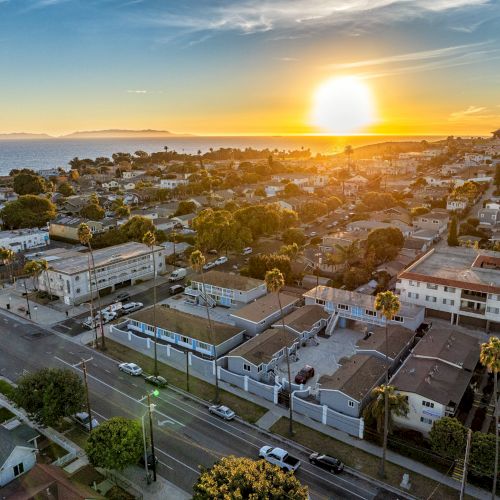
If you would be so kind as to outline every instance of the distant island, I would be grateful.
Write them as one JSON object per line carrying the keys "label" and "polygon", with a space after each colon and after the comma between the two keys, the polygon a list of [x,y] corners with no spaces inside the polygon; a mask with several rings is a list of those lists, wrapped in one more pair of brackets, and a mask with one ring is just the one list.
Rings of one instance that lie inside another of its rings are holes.
{"label": "distant island", "polygon": [[110,138],[138,138],[185,137],[190,137],[194,135],[190,134],[179,134],[168,131],[147,129],[145,130],[109,129],[108,129],[106,130],[82,131],[78,131],[68,134],[60,136],[52,136],[47,134],[27,133],[0,133],[0,140],[20,140],[51,139],[87,139]]}

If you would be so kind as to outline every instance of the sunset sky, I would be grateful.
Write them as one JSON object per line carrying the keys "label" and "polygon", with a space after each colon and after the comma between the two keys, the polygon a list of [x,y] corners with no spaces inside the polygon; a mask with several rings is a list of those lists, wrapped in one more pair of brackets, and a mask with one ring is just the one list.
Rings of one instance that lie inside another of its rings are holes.
{"label": "sunset sky", "polygon": [[425,134],[486,134],[500,126],[500,2],[496,0],[283,0],[204,1],[186,0],[0,0],[0,132],[43,132],[61,134],[79,130],[116,128],[139,129],[149,128],[208,135],[237,135],[330,133]]}

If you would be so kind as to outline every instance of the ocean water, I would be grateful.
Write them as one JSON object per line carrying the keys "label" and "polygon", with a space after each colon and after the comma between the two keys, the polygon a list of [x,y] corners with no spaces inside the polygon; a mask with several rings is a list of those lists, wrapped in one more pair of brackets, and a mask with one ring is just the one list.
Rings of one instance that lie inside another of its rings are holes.
{"label": "ocean water", "polygon": [[349,137],[339,136],[310,136],[214,137],[192,137],[155,138],[83,139],[0,140],[0,175],[6,175],[14,168],[22,168],[43,169],[57,167],[67,168],[69,161],[75,157],[84,158],[109,157],[116,152],[133,153],[138,150],[143,150],[149,153],[163,150],[165,146],[180,153],[195,153],[199,150],[206,153],[211,148],[246,148],[278,150],[291,150],[310,149],[312,153],[330,154],[342,151],[347,144],[357,147],[364,145],[389,141],[404,141],[439,140],[443,137],[431,136],[353,136]]}

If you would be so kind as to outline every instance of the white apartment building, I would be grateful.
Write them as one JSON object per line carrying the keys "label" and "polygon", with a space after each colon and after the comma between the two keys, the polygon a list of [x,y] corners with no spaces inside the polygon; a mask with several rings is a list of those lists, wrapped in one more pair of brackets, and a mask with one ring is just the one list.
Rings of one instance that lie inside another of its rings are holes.
{"label": "white apartment building", "polygon": [[458,211],[463,210],[467,207],[468,203],[467,200],[463,199],[448,198],[446,208],[449,211]]}
{"label": "white apartment building", "polygon": [[0,247],[9,248],[18,253],[25,250],[36,248],[48,245],[50,242],[49,232],[38,229],[19,229],[21,230],[0,231]]}
{"label": "white apartment building", "polygon": [[500,331],[500,252],[482,252],[478,254],[476,250],[468,248],[449,247],[441,250],[433,249],[409,267],[399,274],[396,291],[404,302],[425,307],[426,315],[448,319],[451,324],[466,324],[483,328],[487,331]]}
{"label": "white apartment building", "polygon": [[[108,289],[115,290],[116,285],[123,286],[132,285],[139,280],[145,280],[153,277],[153,266],[150,248],[144,244],[132,242],[93,251],[98,290]],[[82,253],[77,255],[73,254],[65,258],[64,257],[52,262],[48,274],[51,294],[56,295],[68,305],[80,304],[90,299],[89,253]],[[157,274],[162,274],[165,270],[165,248],[156,245],[154,252]],[[42,290],[48,291],[49,286],[46,279],[41,279],[39,285]],[[96,285],[92,271],[92,291],[95,296]]]}
{"label": "white apartment building", "polygon": [[161,188],[174,189],[182,185],[186,185],[189,183],[188,179],[176,178],[172,178],[174,179],[161,179],[160,182],[159,187]]}

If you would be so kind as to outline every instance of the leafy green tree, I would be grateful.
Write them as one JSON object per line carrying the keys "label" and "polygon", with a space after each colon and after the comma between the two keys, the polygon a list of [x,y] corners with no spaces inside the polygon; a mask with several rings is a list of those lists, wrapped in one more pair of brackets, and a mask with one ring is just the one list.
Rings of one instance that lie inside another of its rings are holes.
{"label": "leafy green tree", "polygon": [[8,267],[11,281],[13,280],[13,263],[15,259],[16,255],[14,251],[11,248],[7,247],[1,247],[0,250],[0,259],[4,265]]}
{"label": "leafy green tree", "polygon": [[52,426],[58,423],[60,419],[80,411],[84,404],[84,388],[80,378],[73,370],[52,368],[45,368],[36,372],[24,375],[19,379],[18,384],[14,392],[14,401],[27,412],[30,418],[41,425]]}
{"label": "leafy green tree", "polygon": [[411,214],[413,217],[417,217],[421,215],[423,215],[430,212],[430,210],[428,207],[420,206],[419,207],[415,207],[411,209]]}
{"label": "leafy green tree", "polygon": [[397,202],[393,195],[389,193],[371,192],[366,192],[362,197],[362,202],[368,211],[377,211],[385,209],[396,206]]}
{"label": "leafy green tree", "polygon": [[0,212],[0,216],[5,227],[11,229],[41,227],[46,226],[47,222],[56,216],[56,206],[49,200],[43,197],[32,195],[19,196],[17,200],[7,203]]}
{"label": "leafy green tree", "polygon": [[292,282],[292,273],[290,257],[285,255],[267,254],[259,254],[257,255],[252,255],[249,260],[248,271],[249,276],[259,279],[264,279],[267,272],[275,268],[277,268],[284,276],[287,283]]}
{"label": "leafy green tree", "polygon": [[334,196],[333,196],[326,198],[324,201],[328,208],[328,212],[330,213],[334,211],[341,206],[342,206],[342,202],[339,197]]}
{"label": "leafy green tree", "polygon": [[231,500],[242,499],[265,500],[281,500],[285,498],[291,500],[305,500],[309,498],[307,486],[302,486],[296,476],[285,472],[263,460],[256,461],[249,458],[229,456],[221,459],[208,469],[203,469],[201,474],[193,489],[193,500]]}
{"label": "leafy green tree", "polygon": [[177,209],[174,214],[174,216],[180,216],[185,215],[196,212],[196,206],[195,202],[191,201],[184,200],[179,202]]}
{"label": "leafy green tree", "polygon": [[130,216],[130,209],[128,206],[122,205],[124,206],[117,207],[115,210],[115,215],[118,217],[126,217]]}
{"label": "leafy green tree", "polygon": [[448,236],[447,240],[448,246],[457,246],[459,245],[458,236],[458,226],[456,217],[453,217],[450,224]]}
{"label": "leafy green tree", "polygon": [[165,241],[165,235],[162,231],[158,231],[151,220],[140,216],[132,216],[125,224],[120,227],[120,232],[125,236],[127,241],[133,241],[142,242],[146,233],[151,232],[153,233],[156,239],[157,243],[161,243]]}
{"label": "leafy green tree", "polygon": [[328,207],[325,203],[315,200],[311,200],[302,204],[300,208],[300,217],[304,222],[308,222],[313,220],[324,215],[328,212]]}
{"label": "leafy green tree", "polygon": [[372,417],[375,419],[378,433],[383,433],[385,427],[384,423],[386,414],[385,407],[386,394],[387,395],[388,409],[389,410],[387,414],[388,417],[387,424],[388,433],[391,433],[393,428],[393,416],[406,416],[409,410],[408,403],[405,396],[396,392],[396,388],[393,386],[387,385],[382,385],[373,389],[372,393],[373,399],[369,404],[364,411],[366,417]]}
{"label": "leafy green tree", "polygon": [[283,209],[276,204],[268,204],[266,205],[254,205],[237,210],[234,214],[235,220],[239,222],[241,226],[249,229],[254,240],[263,235],[275,234],[280,230],[284,230],[296,223],[296,212]]}
{"label": "leafy green tree", "polygon": [[105,215],[105,211],[100,205],[93,203],[89,203],[80,210],[80,216],[86,219],[95,221],[102,220]]}
{"label": "leafy green tree", "polygon": [[14,191],[19,195],[38,195],[49,191],[50,187],[46,180],[31,170],[24,169],[14,176],[13,187]]}
{"label": "leafy green tree", "polygon": [[366,245],[366,256],[372,255],[377,263],[386,262],[394,259],[404,244],[404,237],[401,231],[397,228],[393,227],[377,229],[370,232],[367,238]]}
{"label": "leafy green tree", "polygon": [[297,228],[290,228],[283,231],[282,236],[283,242],[287,245],[296,244],[300,247],[304,245],[307,239],[304,233],[301,229]]}
{"label": "leafy green tree", "polygon": [[292,261],[294,261],[297,257],[300,251],[299,247],[298,247],[297,243],[293,243],[289,245],[284,245],[280,248],[279,253],[279,254],[288,256],[291,260]]}
{"label": "leafy green tree", "polygon": [[432,450],[438,454],[451,459],[454,460],[462,457],[465,449],[467,430],[461,422],[455,418],[449,417],[444,417],[435,421],[429,434],[429,439]]}
{"label": "leafy green tree", "polygon": [[260,197],[265,198],[267,195],[265,191],[264,187],[260,186],[262,187],[259,187],[255,190],[254,195]]}
{"label": "leafy green tree", "polygon": [[143,443],[140,422],[122,417],[114,417],[102,423],[92,431],[88,439],[85,449],[86,453],[91,464],[96,467],[100,467],[111,470],[122,470],[129,465],[136,464],[143,452]]}
{"label": "leafy green tree", "polygon": [[301,188],[293,182],[290,182],[285,185],[283,192],[284,198],[288,198],[301,195],[303,192]]}
{"label": "leafy green tree", "polygon": [[470,456],[470,471],[479,476],[494,477],[496,449],[495,440],[496,442],[495,435],[478,432],[474,432],[472,438]]}
{"label": "leafy green tree", "polygon": [[371,273],[369,269],[363,267],[359,267],[350,267],[343,272],[342,277],[343,283],[347,290],[353,290],[366,283],[371,279]]}
{"label": "leafy green tree", "polygon": [[75,194],[75,192],[73,188],[69,183],[65,182],[63,182],[58,186],[57,191],[61,194],[66,197],[71,196]]}

